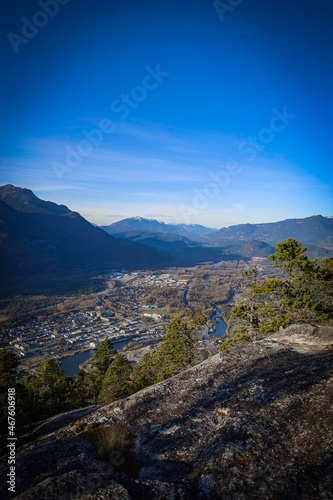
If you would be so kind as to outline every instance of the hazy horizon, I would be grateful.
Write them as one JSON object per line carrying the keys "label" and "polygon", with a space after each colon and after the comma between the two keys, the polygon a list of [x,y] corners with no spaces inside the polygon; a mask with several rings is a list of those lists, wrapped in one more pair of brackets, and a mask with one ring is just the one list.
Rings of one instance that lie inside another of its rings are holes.
{"label": "hazy horizon", "polygon": [[[156,217],[146,217],[134,215],[129,215],[128,217],[120,218],[116,219],[108,224],[98,224],[93,220],[91,220],[83,214],[80,214],[84,217],[90,222],[99,226],[105,226],[129,218],[135,218],[139,217],[140,218],[152,220],[156,220],[159,222],[163,222],[167,224],[198,224],[213,229],[220,229],[223,227],[227,227],[240,224],[260,224],[282,222],[280,221],[291,219],[289,220],[296,219],[303,219],[303,217],[289,217],[286,219],[282,219],[265,221],[255,220],[251,221],[243,219],[245,220],[236,224],[229,224],[224,226],[216,227],[210,225],[200,224],[200,222],[190,222],[190,223],[179,220],[170,219],[172,220],[166,220],[162,218]],[[333,218],[333,216],[329,215],[317,214],[313,214],[308,217],[321,216],[327,218]]]}
{"label": "hazy horizon", "polygon": [[[199,222],[185,222],[181,220],[177,220],[165,215],[155,214],[147,214],[147,216],[132,214],[125,217],[114,215],[114,219],[113,222],[98,224],[95,220],[90,218],[89,214],[81,213],[79,212],[81,216],[85,217],[89,222],[95,225],[100,226],[106,226],[111,224],[117,222],[121,221],[125,219],[144,219],[152,221],[155,220],[159,222],[163,222],[167,224],[191,224],[195,225],[198,224],[213,229],[219,229],[233,225],[234,224],[230,224],[225,226],[215,227],[212,225],[204,225]],[[301,219],[304,217],[299,217],[288,217],[287,219],[263,221],[256,220],[250,221],[245,219],[238,224],[261,224],[270,223],[281,222],[281,220],[294,219]],[[321,216],[325,218],[333,218],[332,215],[317,214],[313,214],[309,217]],[[66,205],[70,210],[75,211],[72,207],[63,202],[59,202],[58,205]],[[55,202],[51,199],[46,198],[42,201],[46,201]],[[24,186],[13,186],[17,188],[24,189]]]}

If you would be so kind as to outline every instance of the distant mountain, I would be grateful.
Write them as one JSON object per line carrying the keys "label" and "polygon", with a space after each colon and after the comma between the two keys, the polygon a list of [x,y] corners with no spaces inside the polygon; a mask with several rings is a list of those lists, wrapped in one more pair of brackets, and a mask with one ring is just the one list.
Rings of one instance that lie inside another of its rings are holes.
{"label": "distant mountain", "polygon": [[138,230],[145,232],[163,233],[167,234],[171,233],[176,234],[195,241],[199,240],[203,236],[216,231],[216,229],[209,228],[201,225],[195,224],[169,223],[158,221],[154,219],[148,219],[139,217],[130,218],[124,219],[107,226],[101,226],[107,233],[113,235],[123,233],[127,233],[131,231]]}
{"label": "distant mountain", "polygon": [[206,246],[201,243],[195,242],[189,239],[174,233],[165,233],[143,232],[139,230],[134,230],[129,232],[114,234],[115,237],[119,237],[126,238],[132,241],[141,242],[157,249],[167,251],[173,258],[169,265],[176,266],[193,266],[201,263],[212,262],[218,262],[222,260],[236,260],[243,257],[229,248],[225,252],[222,248]]}
{"label": "distant mountain", "polygon": [[333,257],[333,249],[329,249],[316,245],[307,243],[306,246],[307,250],[306,254],[309,258],[314,259],[318,257],[319,261],[324,258]]}
{"label": "distant mountain", "polygon": [[221,229],[213,233],[207,234],[201,239],[212,245],[222,247],[234,242],[238,242],[252,240],[258,240],[274,246],[279,242],[291,237],[305,244],[314,244],[321,247],[333,247],[333,218],[319,215],[301,219],[290,219],[274,223],[254,224],[243,224]]}
{"label": "distant mountain", "polygon": [[185,248],[192,247],[196,245],[194,242],[189,239],[174,233],[143,232],[139,230],[130,231],[130,232],[114,234],[113,237],[119,238],[119,237],[128,239],[132,241],[143,243],[156,248],[165,250]]}
{"label": "distant mountain", "polygon": [[271,246],[264,242],[255,240],[249,240],[244,243],[237,251],[240,256],[248,258],[257,257],[268,257],[275,252],[275,248]]}
{"label": "distant mountain", "polygon": [[30,277],[44,277],[95,271],[124,267],[129,268],[151,267],[164,264],[172,258],[168,253],[159,251],[149,246],[123,239],[117,239],[109,235],[103,230],[92,225],[77,213],[70,211],[67,207],[38,199],[30,190],[18,188],[10,185],[0,187],[0,218],[1,222],[0,237],[0,248],[2,277],[8,280]]}

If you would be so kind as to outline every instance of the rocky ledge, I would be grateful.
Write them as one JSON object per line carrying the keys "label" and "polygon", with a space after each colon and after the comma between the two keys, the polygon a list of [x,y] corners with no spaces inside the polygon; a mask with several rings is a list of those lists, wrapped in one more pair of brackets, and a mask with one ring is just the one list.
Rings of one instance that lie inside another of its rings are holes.
{"label": "rocky ledge", "polygon": [[[332,446],[333,442],[332,381],[332,359],[333,327],[315,327],[299,324],[281,331],[269,338],[237,347],[212,357],[200,364],[170,379],[145,389],[125,399],[97,409],[87,415],[66,415],[65,427],[59,428],[63,419],[58,417],[53,425],[38,426],[39,434],[49,432],[18,448],[16,465],[17,477],[15,494],[17,499],[93,499],[132,500],[259,499],[332,499],[333,483]],[[90,422],[101,427],[117,423],[124,424],[132,433],[136,465],[129,464],[125,473],[117,469],[118,462],[100,461],[90,441],[77,436]],[[8,469],[3,458],[1,473],[1,491],[5,492]]]}

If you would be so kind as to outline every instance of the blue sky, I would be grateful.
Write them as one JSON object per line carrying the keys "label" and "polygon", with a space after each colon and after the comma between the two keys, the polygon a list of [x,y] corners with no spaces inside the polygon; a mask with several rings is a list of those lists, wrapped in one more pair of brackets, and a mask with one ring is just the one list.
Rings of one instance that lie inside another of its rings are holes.
{"label": "blue sky", "polygon": [[65,204],[97,224],[107,224],[129,216],[153,217],[166,221],[190,222],[219,227],[246,222],[265,222],[319,214],[333,216],[331,130],[333,110],[332,86],[333,66],[333,4],[328,0],[319,3],[312,0],[226,0],[227,9],[215,8],[212,1],[158,1],[54,0],[4,0],[1,5],[1,42],[2,64],[1,95],[1,182],[30,188],[41,198]]}

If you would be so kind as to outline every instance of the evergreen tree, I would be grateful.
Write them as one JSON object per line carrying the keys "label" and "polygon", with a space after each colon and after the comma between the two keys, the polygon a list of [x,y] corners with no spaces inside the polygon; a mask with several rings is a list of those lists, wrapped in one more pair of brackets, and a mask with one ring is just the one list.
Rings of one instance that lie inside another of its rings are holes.
{"label": "evergreen tree", "polygon": [[19,364],[17,357],[14,353],[6,349],[0,349],[0,385],[1,389],[7,391],[7,389],[11,387],[15,387],[17,380],[17,372]]}
{"label": "evergreen tree", "polygon": [[93,356],[95,361],[92,363],[92,367],[98,371],[100,375],[105,375],[116,353],[111,342],[107,336],[104,341],[101,342],[96,352]]}
{"label": "evergreen tree", "polygon": [[161,347],[150,354],[146,354],[143,358],[142,362],[134,368],[133,379],[133,383],[136,390],[158,382],[173,376],[196,363],[197,357],[197,351],[195,345],[197,341],[195,334],[196,330],[207,322],[207,317],[198,311],[191,311],[185,318],[175,317],[170,323],[166,334],[163,339]]}
{"label": "evergreen tree", "polygon": [[10,394],[14,394],[15,400],[15,413],[16,433],[19,434],[22,426],[31,423],[34,418],[34,409],[29,397],[29,394],[22,382],[21,372],[19,370],[19,362],[16,355],[8,349],[0,349],[0,434],[1,448],[5,442],[8,429],[8,389],[12,389],[16,390]]}
{"label": "evergreen tree", "polygon": [[130,393],[132,368],[126,358],[121,354],[117,354],[108,369],[103,379],[102,386],[98,399],[100,403],[107,404],[120,398],[126,396]]}
{"label": "evergreen tree", "polygon": [[256,328],[263,334],[272,333],[280,327],[285,327],[298,321],[305,321],[313,323],[333,321],[333,258],[323,259],[318,266],[318,259],[310,260],[306,255],[306,248],[302,247],[302,243],[290,238],[276,245],[276,254],[270,255],[270,260],[274,263],[274,267],[281,269],[281,277],[266,280],[261,282],[253,269],[247,272],[243,278],[254,276],[253,282],[244,280],[250,299],[245,303],[234,308],[231,315],[240,319],[244,326],[235,330],[236,333],[249,333],[253,335],[253,320],[257,323]]}
{"label": "evergreen tree", "polygon": [[258,304],[256,303],[256,299],[258,291],[259,281],[259,276],[257,267],[254,267],[247,271],[242,271],[242,279],[243,277],[242,287],[246,294],[247,303],[234,308],[231,314],[232,317],[240,317],[248,326],[241,328],[235,328],[234,333],[243,334],[246,332],[248,336],[252,339],[256,338],[259,330]]}
{"label": "evergreen tree", "polygon": [[72,377],[71,388],[71,400],[74,408],[80,408],[92,403],[95,401],[96,395],[92,396],[91,392],[87,389],[89,385],[86,378],[87,374],[85,371],[81,370]]}
{"label": "evergreen tree", "polygon": [[80,389],[80,384],[84,386],[85,402],[88,404],[92,404],[97,402],[99,393],[101,391],[103,380],[108,369],[113,362],[116,353],[110,340],[106,337],[104,341],[101,342],[94,356],[94,361],[90,370],[82,375],[83,379],[78,381],[77,390],[77,396],[82,398],[82,388]]}
{"label": "evergreen tree", "polygon": [[60,363],[53,358],[50,358],[38,365],[36,373],[32,374],[27,373],[23,381],[25,386],[29,392],[32,404],[39,419],[46,418],[71,408],[70,395],[71,381],[70,377],[65,377],[63,371],[60,367]]}
{"label": "evergreen tree", "polygon": [[6,349],[1,349],[0,352],[0,439],[1,451],[5,451],[4,447],[6,442],[6,436],[8,428],[8,389],[14,388],[16,391],[17,383],[17,378],[18,360],[15,354]]}

